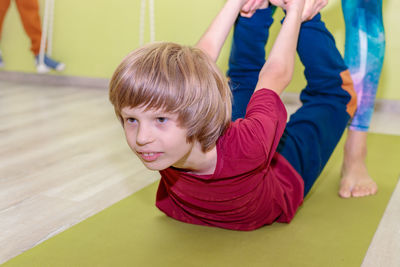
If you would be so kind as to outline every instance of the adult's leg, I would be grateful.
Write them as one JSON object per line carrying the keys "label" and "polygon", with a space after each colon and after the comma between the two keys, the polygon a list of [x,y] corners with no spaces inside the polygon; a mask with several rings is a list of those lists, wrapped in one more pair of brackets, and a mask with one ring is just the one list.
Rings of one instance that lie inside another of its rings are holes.
{"label": "adult's leg", "polygon": [[269,33],[269,28],[273,22],[272,15],[276,7],[268,7],[270,8],[258,10],[251,18],[247,18],[239,16],[235,24],[231,50],[229,61],[229,68],[227,74],[230,80],[233,97],[233,103],[232,120],[239,118],[243,118],[245,114],[247,105],[258,81],[258,75],[265,62],[265,47]]}
{"label": "adult's leg", "polygon": [[345,55],[345,61],[348,65],[354,82],[355,88],[358,95],[358,108],[349,128],[344,151],[344,158],[342,168],[342,178],[339,191],[339,195],[346,198],[351,196],[356,197],[371,195],[377,193],[377,186],[368,173],[365,161],[367,154],[367,133],[370,123],[373,111],[376,93],[383,63],[385,47],[385,39],[382,15],[382,0],[375,1],[361,0],[354,1],[342,0],[342,8],[345,20],[346,30]]}
{"label": "adult's leg", "polygon": [[17,7],[23,24],[25,30],[31,41],[31,50],[34,55],[38,55],[40,50],[41,36],[42,33],[41,28],[41,23],[39,13],[39,5],[38,0],[16,0]]}
{"label": "adult's leg", "polygon": [[8,9],[10,5],[10,0],[0,0],[0,41],[1,39],[1,35],[3,22]]}
{"label": "adult's leg", "polygon": [[39,13],[39,5],[38,0],[16,0],[17,5],[23,25],[27,34],[31,40],[31,50],[35,56],[35,60],[37,68],[38,73],[45,73],[51,70],[61,71],[65,69],[65,64],[57,61],[44,54],[43,61],[43,65],[38,63],[40,63],[39,57],[41,41],[42,34],[40,18]]}
{"label": "adult's leg", "polygon": [[354,113],[356,106],[356,97],[351,78],[343,59],[336,47],[334,39],[321,20],[320,13],[311,20],[302,24],[300,32],[297,51],[304,66],[307,85],[299,95],[303,105],[291,116],[279,145],[278,152],[286,158],[302,177],[305,183],[305,195],[308,193],[317,178],[320,174],[342,135],[350,118]]}

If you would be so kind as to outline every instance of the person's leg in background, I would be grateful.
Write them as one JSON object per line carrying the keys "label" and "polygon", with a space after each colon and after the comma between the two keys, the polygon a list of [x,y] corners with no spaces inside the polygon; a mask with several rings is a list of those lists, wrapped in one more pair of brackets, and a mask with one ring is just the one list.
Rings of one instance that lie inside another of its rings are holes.
{"label": "person's leg in background", "polygon": [[297,50],[301,61],[305,68],[304,72],[307,82],[307,87],[301,91],[300,98],[303,105],[291,116],[280,142],[277,152],[284,156],[302,177],[305,183],[305,195],[307,194],[322,171],[340,139],[348,123],[356,108],[356,96],[350,74],[341,55],[337,49],[334,39],[321,20],[320,13],[311,20],[304,22],[301,26]]}
{"label": "person's leg in background", "polygon": [[[1,36],[3,23],[4,19],[10,5],[10,0],[0,0],[0,39],[1,41]],[[1,52],[0,50],[0,68],[3,67],[4,67],[4,65]]]}
{"label": "person's leg in background", "polygon": [[1,40],[1,35],[3,22],[6,14],[10,5],[10,0],[0,0],[0,38]]}
{"label": "person's leg in background", "polygon": [[41,36],[42,33],[41,28],[41,22],[39,14],[39,5],[38,0],[15,0],[20,16],[23,26],[27,34],[31,41],[31,50],[34,55],[38,55],[40,50]]}
{"label": "person's leg in background", "polygon": [[269,33],[269,28],[273,22],[272,16],[276,8],[271,6],[265,9],[259,9],[251,18],[247,18],[239,16],[235,24],[231,50],[229,61],[229,68],[227,73],[230,83],[233,96],[233,101],[232,120],[239,118],[244,118],[247,105],[253,93],[258,80],[259,73],[265,62],[265,46],[267,42]]}
{"label": "person's leg in background", "polygon": [[[40,50],[40,46],[42,33],[41,24],[39,13],[39,5],[38,0],[16,0],[17,7],[22,21],[23,26],[25,30],[31,41],[31,50],[34,55],[36,60],[36,64],[38,64],[38,58]],[[44,63],[46,67],[42,72],[46,72],[51,69],[61,71],[64,69],[64,64],[56,61],[46,55],[44,57]]]}
{"label": "person's leg in background", "polygon": [[345,52],[345,61],[349,68],[358,97],[358,105],[356,113],[350,124],[344,150],[344,158],[342,168],[342,177],[339,191],[339,195],[344,198],[353,197],[361,197],[375,194],[378,188],[376,184],[369,175],[366,167],[367,145],[367,135],[374,107],[376,93],[383,63],[385,47],[385,39],[382,15],[382,0],[342,0],[342,9],[345,21],[346,29]]}

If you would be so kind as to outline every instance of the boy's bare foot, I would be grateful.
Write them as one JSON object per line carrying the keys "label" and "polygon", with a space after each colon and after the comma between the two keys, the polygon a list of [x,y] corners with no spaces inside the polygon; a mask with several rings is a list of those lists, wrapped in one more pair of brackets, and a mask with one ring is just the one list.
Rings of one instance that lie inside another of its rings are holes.
{"label": "boy's bare foot", "polygon": [[364,132],[349,130],[345,146],[344,159],[342,167],[342,176],[338,195],[344,198],[369,196],[376,194],[378,189],[377,185],[369,175],[367,169],[365,162],[367,151],[367,146],[366,142],[367,136],[367,132]]}

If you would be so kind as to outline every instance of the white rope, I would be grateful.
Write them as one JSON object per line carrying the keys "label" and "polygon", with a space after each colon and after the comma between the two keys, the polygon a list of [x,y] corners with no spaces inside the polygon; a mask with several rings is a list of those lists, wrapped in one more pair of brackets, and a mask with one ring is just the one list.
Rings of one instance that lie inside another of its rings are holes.
{"label": "white rope", "polygon": [[139,44],[141,47],[144,43],[144,34],[145,20],[144,22],[145,17],[146,1],[147,0],[141,0],[140,16],[139,31]]}
{"label": "white rope", "polygon": [[[140,46],[144,44],[145,23],[146,3],[147,0],[141,0],[140,16],[139,29],[139,44]],[[154,6],[154,0],[149,0],[149,17],[150,37],[150,42],[154,42],[155,40],[155,27]]]}
{"label": "white rope", "polygon": [[150,23],[149,21],[150,27],[150,41],[153,42],[155,41],[155,26],[154,9],[154,0],[149,0],[149,17]]}
{"label": "white rope", "polygon": [[48,0],[50,1],[49,14],[49,18],[48,16],[49,22],[48,30],[47,47],[47,56],[51,57],[52,53],[52,47],[53,33],[54,15],[54,8],[55,0]]}
{"label": "white rope", "polygon": [[48,2],[51,0],[46,0],[45,3],[45,7],[43,19],[42,33],[41,40],[39,56],[38,65],[44,65],[44,55],[45,51],[46,43],[48,29],[48,25],[49,7],[50,3]]}

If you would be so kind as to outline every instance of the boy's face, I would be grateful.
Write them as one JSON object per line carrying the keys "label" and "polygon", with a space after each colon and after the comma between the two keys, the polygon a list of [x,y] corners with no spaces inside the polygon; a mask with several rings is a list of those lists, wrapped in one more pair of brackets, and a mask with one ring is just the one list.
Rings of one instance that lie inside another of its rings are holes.
{"label": "boy's face", "polygon": [[125,134],[129,146],[136,154],[147,168],[153,170],[162,170],[172,166],[179,168],[184,168],[186,160],[192,150],[193,144],[187,142],[187,129],[180,127],[177,114],[166,113],[160,110],[149,110],[147,111],[143,108],[136,108],[124,107],[121,112]]}

